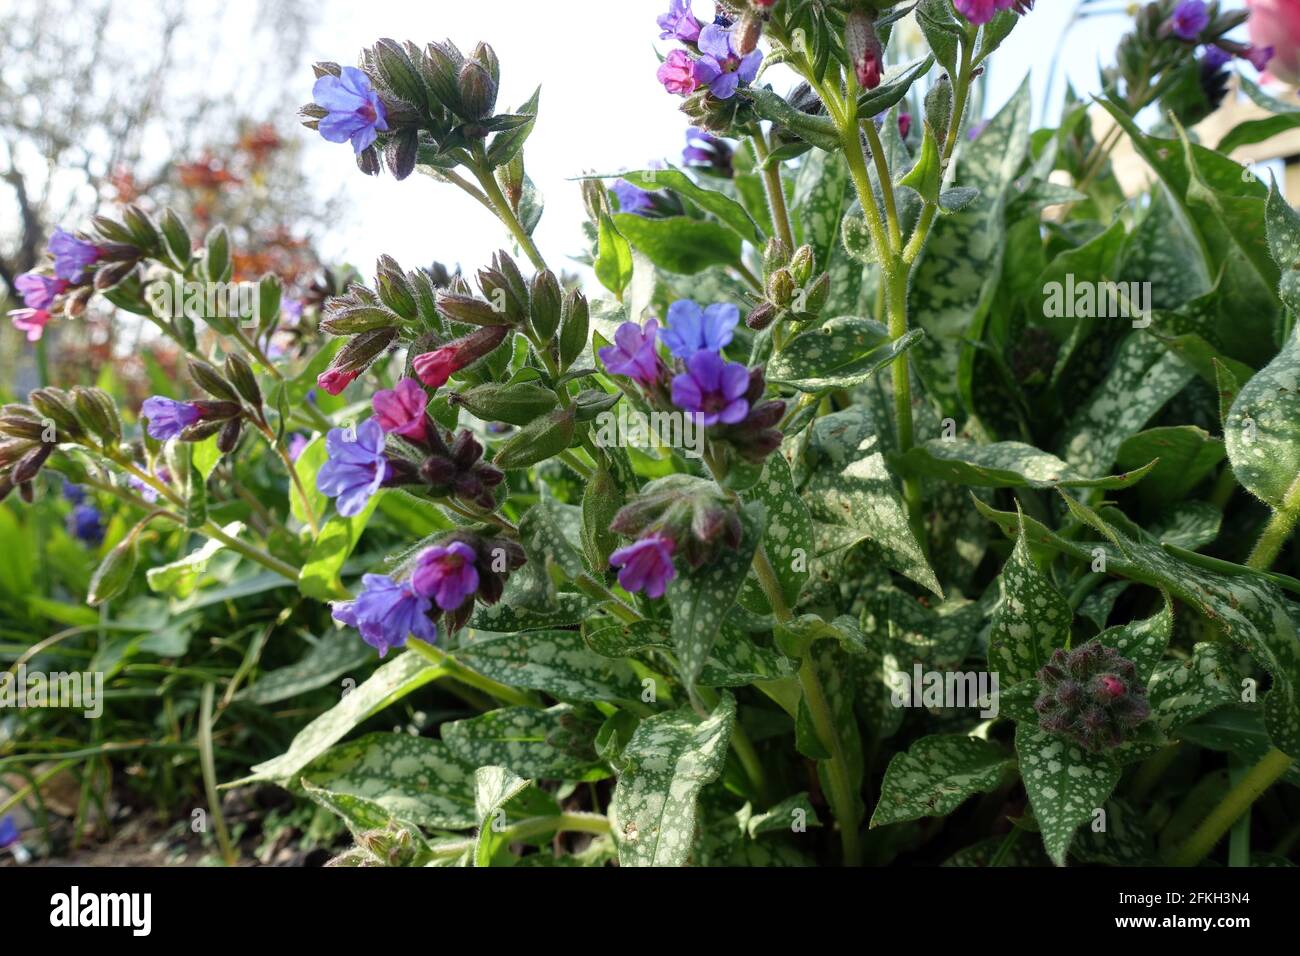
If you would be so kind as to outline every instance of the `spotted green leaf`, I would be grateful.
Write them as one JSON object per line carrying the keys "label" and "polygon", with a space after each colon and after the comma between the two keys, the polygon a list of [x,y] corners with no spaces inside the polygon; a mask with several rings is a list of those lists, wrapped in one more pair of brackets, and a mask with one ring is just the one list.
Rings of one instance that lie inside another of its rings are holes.
{"label": "spotted green leaf", "polygon": [[885,460],[881,441],[868,410],[861,405],[818,419],[812,427],[806,461],[810,474],[802,490],[813,520],[828,526],[833,541],[826,539],[818,546],[819,552],[837,551],[860,545],[881,562],[942,597],[942,591],[909,524],[903,502]]}
{"label": "spotted green leaf", "polygon": [[744,207],[724,193],[701,186],[680,170],[668,165],[665,169],[640,170],[587,178],[599,178],[603,179],[620,178],[639,188],[652,191],[670,189],[715,216],[743,239],[758,246],[762,244],[763,237],[754,221]]}
{"label": "spotted green leaf", "polygon": [[735,550],[723,549],[714,560],[696,569],[686,569],[667,587],[666,598],[672,613],[671,635],[677,658],[681,678],[689,690],[694,687],[710,653],[722,623],[734,603],[750,567],[765,526],[762,505],[749,503],[741,511],[742,541]]}
{"label": "spotted green leaf", "polygon": [[1071,742],[1045,732],[1030,722],[1019,722],[1016,727],[1015,744],[1022,778],[1048,855],[1059,866],[1065,866],[1067,853],[1079,826],[1093,817],[1095,810],[1103,808],[1119,780],[1121,770],[1103,755],[1090,754]]}
{"label": "spotted green leaf", "polygon": [[1225,455],[1224,442],[1194,425],[1155,427],[1126,438],[1117,453],[1116,466],[1127,471],[1159,459],[1148,477],[1137,490],[1138,497],[1152,503],[1175,502],[1182,499],[1219,464]]}
{"label": "spotted green leaf", "polygon": [[431,846],[415,823],[395,817],[377,802],[348,793],[334,792],[303,781],[303,790],[312,801],[341,818],[357,842],[356,846],[333,865],[423,866],[430,862],[432,855]]}
{"label": "spotted green leaf", "polygon": [[473,857],[473,864],[477,867],[490,866],[496,853],[501,847],[502,838],[501,834],[507,823],[507,805],[536,793],[530,781],[522,778],[506,768],[498,766],[484,766],[474,772],[475,813],[479,826]]}
{"label": "spotted green leaf", "polygon": [[965,144],[956,160],[957,184],[979,190],[979,196],[962,210],[936,219],[921,259],[915,269],[909,295],[909,312],[926,335],[911,355],[928,390],[948,416],[960,413],[957,368],[963,340],[989,307],[998,282],[1005,241],[1003,215],[1011,184],[1026,154],[1029,142],[1030,96],[1026,82],[972,143]]}
{"label": "spotted green leaf", "polygon": [[273,759],[254,766],[250,775],[239,782],[246,783],[265,781],[283,782],[295,779],[298,773],[363,721],[422,686],[445,675],[445,669],[412,652],[405,652],[379,667],[367,680],[345,695],[339,703],[313,720],[296,735],[285,753]]}
{"label": "spotted green leaf", "polygon": [[1236,479],[1249,491],[1275,509],[1280,509],[1300,474],[1300,329],[1292,334],[1275,358],[1242,386],[1230,408],[1223,427],[1226,448]]}
{"label": "spotted green leaf", "polygon": [[1007,771],[1015,766],[1016,760],[996,744],[964,735],[930,735],[918,740],[906,751],[896,754],[887,767],[881,787],[880,797],[869,825],[874,827],[932,816],[945,817],[972,795],[993,790]]}
{"label": "spotted green leaf", "polygon": [[1169,352],[1156,340],[1140,331],[1134,331],[1122,342],[1113,358],[1107,375],[1074,415],[1062,441],[1062,457],[1081,474],[1092,478],[1102,475],[1113,465],[1125,440],[1134,434],[1191,380],[1196,373],[1177,356]]}
{"label": "spotted green leaf", "polygon": [[1056,456],[1028,444],[1011,441],[981,445],[967,441],[935,439],[914,447],[895,461],[902,474],[937,478],[959,484],[977,487],[1095,487],[1109,489],[1125,488],[1140,481],[1150,473],[1157,463],[1150,459],[1130,471],[1109,477],[1084,477]]}
{"label": "spotted green leaf", "polygon": [[580,719],[572,706],[561,704],[545,710],[525,707],[501,708],[476,717],[442,724],[441,733],[447,749],[459,759],[472,766],[499,765],[531,779],[553,779],[578,781],[599,780],[610,776],[610,771],[596,756],[592,744],[600,724]]}
{"label": "spotted green leaf", "polygon": [[1031,678],[1047,663],[1054,649],[1066,646],[1072,614],[1067,601],[1044,572],[1036,564],[1022,529],[1010,558],[1004,566],[999,581],[1001,600],[994,610],[990,627],[988,658],[990,670],[998,672],[1003,685],[1016,684]]}
{"label": "spotted green leaf", "polygon": [[1162,658],[1172,636],[1173,628],[1173,608],[1167,601],[1161,610],[1151,617],[1108,629],[1098,635],[1098,639],[1103,645],[1116,648],[1121,655],[1133,661],[1140,681],[1144,686],[1149,682],[1157,665]]}
{"label": "spotted green leaf", "polygon": [[816,393],[835,388],[851,388],[861,384],[916,344],[924,334],[920,329],[913,329],[898,339],[891,340],[886,327],[872,319],[855,316],[839,316],[798,334],[771,360],[767,370],[768,380],[774,383],[790,385],[801,391]]}
{"label": "spotted green leaf", "polygon": [[[779,581],[787,606],[794,607],[808,578],[810,562],[814,547],[811,518],[807,506],[795,490],[788,464],[782,456],[773,454],[766,459],[759,479],[742,497],[747,501],[761,503],[765,512],[764,549]],[[750,575],[746,580],[737,600],[743,607],[763,615],[771,610],[757,579]]]}
{"label": "spotted green leaf", "polygon": [[640,684],[626,664],[597,655],[588,649],[577,631],[563,630],[541,630],[518,634],[471,632],[463,638],[454,655],[459,662],[483,675],[511,686],[542,691],[560,699],[574,701],[616,700],[636,697],[640,691]]}
{"label": "spotted green leaf", "polygon": [[805,156],[796,175],[791,209],[802,228],[803,241],[813,249],[816,267],[823,270],[828,269],[839,232],[841,217],[849,184],[849,171],[842,153],[815,151]]}
{"label": "spotted green leaf", "polygon": [[476,765],[462,760],[447,742],[401,733],[374,733],[333,747],[302,770],[302,777],[311,784],[337,794],[346,794],[371,801],[392,816],[432,829],[469,829],[478,823],[474,810],[473,772]]}
{"label": "spotted green leaf", "polygon": [[1228,646],[1215,642],[1204,642],[1196,645],[1190,658],[1179,661],[1164,661],[1158,665],[1151,680],[1149,694],[1153,717],[1165,733],[1173,735],[1185,725],[1220,707],[1241,702],[1242,689],[1241,681]]}
{"label": "spotted green leaf", "polygon": [[702,719],[687,708],[657,714],[641,722],[623,752],[624,769],[620,772],[610,811],[618,846],[620,866],[680,866],[687,863],[695,836],[698,797],[703,787],[721,775],[736,712],[735,699],[725,692],[711,715]]}

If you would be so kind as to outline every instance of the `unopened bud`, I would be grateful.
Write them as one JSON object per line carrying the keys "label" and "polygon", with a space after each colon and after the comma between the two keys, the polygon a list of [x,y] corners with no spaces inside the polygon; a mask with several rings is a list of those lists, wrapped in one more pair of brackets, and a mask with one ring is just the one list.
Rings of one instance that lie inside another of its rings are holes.
{"label": "unopened bud", "polygon": [[241,397],[256,409],[260,409],[262,405],[262,395],[253,370],[242,356],[233,353],[227,356],[225,363],[225,374],[227,378]]}
{"label": "unopened bud", "polygon": [[854,71],[859,86],[868,90],[876,88],[880,84],[883,70],[883,50],[874,29],[872,18],[862,10],[855,10],[847,16],[845,27],[845,50]]}

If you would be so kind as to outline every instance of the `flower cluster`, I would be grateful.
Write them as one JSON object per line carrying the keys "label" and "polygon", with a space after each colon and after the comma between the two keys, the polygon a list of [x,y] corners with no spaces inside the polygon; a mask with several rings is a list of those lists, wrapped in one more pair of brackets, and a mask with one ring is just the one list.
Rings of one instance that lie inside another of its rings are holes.
{"label": "flower cluster", "polygon": [[989,22],[997,13],[1007,10],[1013,10],[1018,14],[1023,15],[1032,9],[1034,0],[954,0],[954,4],[957,10],[972,24],[981,25]]}
{"label": "flower cluster", "polygon": [[1043,691],[1034,703],[1042,730],[1071,739],[1089,752],[1097,753],[1112,749],[1131,737],[1134,731],[1150,714],[1146,688],[1138,679],[1133,662],[1121,656],[1118,651],[1095,639],[1070,651],[1055,649],[1049,662],[1036,673]]}
{"label": "flower cluster", "polygon": [[508,575],[525,563],[525,555],[517,544],[507,539],[488,537],[460,530],[417,554],[409,578],[400,582],[390,575],[368,574],[362,577],[362,590],[356,599],[334,604],[333,618],[359,631],[363,639],[378,650],[381,658],[391,649],[404,646],[410,634],[430,644],[437,640],[439,619],[444,622],[449,633],[461,628],[469,618],[476,598],[489,606],[501,598]]}
{"label": "flower cluster", "polygon": [[756,77],[764,55],[755,48],[757,32],[745,28],[746,20],[734,24],[724,17],[703,25],[693,14],[689,0],[671,0],[670,10],[658,18],[662,39],[676,39],[686,47],[672,50],[658,69],[657,76],[668,92],[686,96],[704,88],[718,101],[732,98],[741,84],[749,85]]}
{"label": "flower cluster", "polygon": [[29,342],[39,341],[54,312],[63,309],[70,315],[79,314],[89,296],[90,283],[86,276],[87,270],[105,255],[105,249],[83,238],[79,238],[61,228],[57,228],[47,244],[53,275],[38,270],[22,274],[15,279],[16,290],[23,300],[24,306],[9,313],[14,326],[25,333]]}

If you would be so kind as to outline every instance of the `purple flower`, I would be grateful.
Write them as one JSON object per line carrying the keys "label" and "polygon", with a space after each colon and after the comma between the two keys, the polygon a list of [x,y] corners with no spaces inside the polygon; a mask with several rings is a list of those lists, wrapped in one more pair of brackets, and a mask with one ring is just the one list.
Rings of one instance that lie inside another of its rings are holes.
{"label": "purple flower", "polygon": [[175,437],[202,417],[200,411],[194,404],[182,402],[159,396],[153,396],[143,401],[140,414],[148,419],[148,434],[161,442]]}
{"label": "purple flower", "polygon": [[1210,20],[1208,11],[1204,0],[1182,0],[1175,9],[1170,19],[1170,28],[1176,37],[1185,41],[1194,41],[1208,25]]}
{"label": "purple flower", "polygon": [[699,84],[696,74],[696,62],[682,49],[672,50],[657,70],[656,76],[669,93],[685,96],[695,91]]}
{"label": "purple flower", "polygon": [[26,333],[27,342],[36,342],[42,338],[44,326],[53,318],[48,311],[28,308],[24,308],[8,312],[14,327]]}
{"label": "purple flower", "polygon": [[[128,478],[128,484],[146,503],[153,504],[158,500],[159,494],[155,488],[138,477],[132,476]],[[165,484],[170,483],[170,472],[165,468],[160,468],[154,473],[157,479]]]}
{"label": "purple flower", "polygon": [[689,43],[697,42],[701,32],[701,25],[692,12],[690,0],[670,0],[670,7],[668,12],[659,16],[656,21],[661,29],[660,40],[673,38]]}
{"label": "purple flower", "polygon": [[1262,72],[1266,69],[1269,63],[1274,58],[1275,48],[1270,45],[1265,47],[1252,46],[1247,47],[1244,56],[1252,65],[1257,71]]}
{"label": "purple flower", "polygon": [[683,151],[683,162],[693,168],[701,168],[723,177],[730,178],[734,175],[733,162],[733,150],[725,141],[698,127],[689,127],[686,134],[686,147]]}
{"label": "purple flower", "polygon": [[637,187],[625,180],[620,179],[615,182],[611,191],[618,197],[620,212],[643,215],[653,208],[653,198],[649,192]]}
{"label": "purple flower", "polygon": [[1202,68],[1208,73],[1214,73],[1225,67],[1232,60],[1232,55],[1218,46],[1210,45],[1205,48],[1201,61]]}
{"label": "purple flower", "polygon": [[300,433],[294,433],[290,440],[288,448],[288,454],[291,462],[296,462],[311,441],[308,437]]}
{"label": "purple flower", "polygon": [[281,305],[282,324],[288,327],[296,327],[300,322],[303,314],[304,304],[303,300],[294,298],[285,300]]}
{"label": "purple flower", "polygon": [[70,534],[88,545],[97,546],[103,541],[104,531],[101,514],[95,506],[88,504],[78,504],[68,516],[67,529]]}
{"label": "purple flower", "polygon": [[320,120],[318,130],[327,141],[339,143],[350,140],[356,153],[360,153],[375,141],[378,131],[388,131],[385,109],[368,76],[356,67],[344,67],[338,77],[328,74],[317,79],[313,89],[313,99],[316,104],[328,110],[328,114]]}
{"label": "purple flower", "polygon": [[55,230],[46,247],[54,259],[55,276],[74,283],[80,279],[85,268],[97,261],[101,254],[99,248],[88,242],[80,240],[60,227]]}
{"label": "purple flower", "polygon": [[47,310],[55,298],[64,291],[68,284],[66,280],[32,272],[19,275],[15,280],[15,286],[28,308],[39,310]]}
{"label": "purple flower", "polygon": [[84,501],[86,494],[85,489],[81,486],[70,482],[67,478],[63,478],[62,483],[62,496],[68,501],[73,504],[79,504]]}
{"label": "purple flower", "polygon": [[715,352],[702,350],[696,352],[687,362],[687,371],[674,377],[672,384],[672,399],[674,404],[684,410],[702,414],[702,424],[708,426],[719,423],[734,424],[745,419],[750,405],[745,398],[750,378],[749,371],[743,364],[726,362]]}
{"label": "purple flower", "polygon": [[5,849],[17,843],[19,839],[19,831],[11,815],[7,815],[0,819],[0,849]]}
{"label": "purple flower", "polygon": [[461,607],[479,588],[479,575],[475,565],[476,557],[474,549],[459,540],[444,546],[433,546],[421,553],[411,579],[412,586],[417,594],[434,600],[443,611],[454,611]]}
{"label": "purple flower", "polygon": [[336,603],[333,608],[333,619],[359,630],[364,641],[376,648],[382,658],[390,649],[404,646],[410,633],[429,643],[436,641],[437,633],[436,625],[427,615],[431,608],[431,600],[416,593],[408,582],[400,583],[385,575],[367,574],[363,576],[363,591],[354,601]]}
{"label": "purple flower", "polygon": [[623,322],[615,332],[615,344],[601,348],[597,353],[609,372],[629,377],[646,386],[653,386],[660,378],[660,362],[655,351],[655,344],[658,327],[657,321],[651,318],[643,329],[636,322]]}
{"label": "purple flower", "polygon": [[763,57],[757,48],[742,58],[735,49],[733,32],[715,23],[702,28],[698,43],[702,57],[694,63],[693,77],[697,83],[708,86],[712,94],[719,99],[728,99],[734,95],[740,82],[750,83],[754,80]]}
{"label": "purple flower", "polygon": [[380,488],[390,469],[384,450],[385,435],[379,423],[371,418],[357,426],[354,438],[343,428],[330,429],[326,437],[326,447],[328,458],[317,473],[317,489],[327,496],[337,499],[336,506],[338,513],[345,517],[355,516],[363,510],[369,500]]}
{"label": "purple flower", "polygon": [[693,300],[679,300],[670,306],[668,312],[668,325],[662,336],[663,341],[673,355],[687,360],[700,350],[719,352],[732,341],[735,329],[739,321],[739,309],[735,305],[723,303],[711,305],[703,309]]}
{"label": "purple flower", "polygon": [[671,539],[658,533],[651,533],[612,553],[610,557],[611,566],[620,568],[618,578],[620,586],[628,592],[642,591],[651,599],[662,597],[668,584],[677,576],[672,560],[675,546]]}
{"label": "purple flower", "polygon": [[385,432],[397,434],[417,442],[424,442],[426,434],[426,411],[428,396],[416,379],[402,378],[393,390],[380,390],[371,398],[376,421]]}

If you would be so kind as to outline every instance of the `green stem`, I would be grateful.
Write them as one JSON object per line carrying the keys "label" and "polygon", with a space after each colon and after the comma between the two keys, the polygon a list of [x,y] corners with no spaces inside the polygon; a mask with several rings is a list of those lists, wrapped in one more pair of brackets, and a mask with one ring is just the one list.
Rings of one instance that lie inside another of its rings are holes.
{"label": "green stem", "polygon": [[537,270],[546,270],[546,264],[538,249],[518,218],[504,195],[491,171],[476,167],[472,171],[492,205],[498,217],[507,228]]}
{"label": "green stem", "polygon": [[528,839],[548,833],[565,831],[586,833],[600,835],[609,833],[611,828],[607,815],[585,812],[565,812],[557,815],[541,816],[524,819],[506,828],[501,834],[507,843]]}
{"label": "green stem", "polygon": [[795,246],[794,239],[785,198],[779,163],[767,163],[770,153],[761,130],[756,130],[751,140],[758,161],[763,167],[763,176],[775,232],[789,252],[793,253]]}
{"label": "green stem", "polygon": [[799,678],[806,704],[818,737],[829,750],[831,757],[826,763],[830,785],[829,801],[840,830],[844,866],[861,866],[862,850],[858,832],[859,819],[856,809],[856,789],[850,775],[845,750],[836,726],[831,708],[811,654],[806,652],[800,667]]}
{"label": "green stem", "polygon": [[1253,802],[1261,795],[1289,769],[1292,763],[1291,757],[1276,748],[1271,748],[1238,782],[1170,859],[1173,866],[1194,866],[1213,850],[1215,846],[1239,818],[1248,811]]}
{"label": "green stem", "polygon": [[792,613],[785,600],[783,590],[763,546],[759,544],[753,559],[753,569],[779,623],[786,623],[792,619]]}
{"label": "green stem", "polygon": [[901,248],[902,244],[901,233],[892,178],[885,155],[884,147],[873,119],[869,119],[861,125],[867,136],[881,189],[884,198],[885,212],[891,244],[896,248]]}
{"label": "green stem", "polygon": [[1247,566],[1260,570],[1268,570],[1300,518],[1300,476],[1298,476],[1287,491],[1279,508],[1268,522],[1247,562]]}
{"label": "green stem", "polygon": [[212,819],[217,841],[226,865],[232,867],[238,864],[238,854],[230,838],[218,796],[212,733],[214,696],[214,683],[208,682],[202,687],[197,743],[209,814]]}

